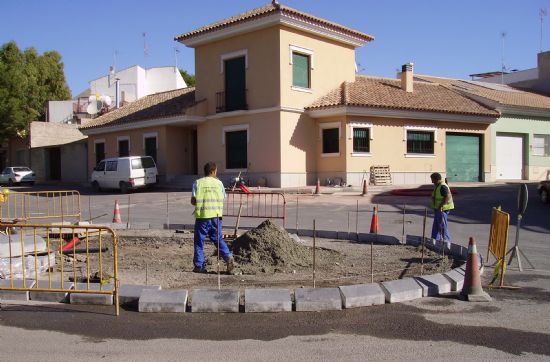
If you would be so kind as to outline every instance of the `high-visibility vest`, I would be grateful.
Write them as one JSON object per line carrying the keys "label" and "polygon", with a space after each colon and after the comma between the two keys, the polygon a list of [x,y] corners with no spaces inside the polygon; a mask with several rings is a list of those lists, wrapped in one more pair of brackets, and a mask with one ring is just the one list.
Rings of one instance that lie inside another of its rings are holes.
{"label": "high-visibility vest", "polygon": [[195,181],[197,182],[195,198],[196,202],[194,216],[199,219],[206,219],[218,217],[221,217],[223,212],[223,204],[224,200],[223,185],[217,178],[208,176]]}
{"label": "high-visibility vest", "polygon": [[432,200],[431,207],[435,209],[440,207],[439,206],[444,200],[444,196],[442,196],[440,190],[443,185],[447,186],[449,194],[448,193],[449,198],[447,203],[444,204],[442,210],[444,211],[454,209],[454,204],[450,188],[443,182],[440,182],[435,188],[432,193]]}

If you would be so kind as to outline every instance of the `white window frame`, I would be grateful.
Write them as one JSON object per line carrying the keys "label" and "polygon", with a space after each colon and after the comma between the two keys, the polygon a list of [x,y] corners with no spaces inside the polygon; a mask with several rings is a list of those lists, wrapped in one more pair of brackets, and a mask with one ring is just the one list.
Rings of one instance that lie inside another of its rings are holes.
{"label": "white window frame", "polygon": [[[531,145],[532,153],[533,156],[542,157],[546,157],[550,156],[550,149],[549,151],[550,145],[550,135],[544,134],[533,134],[533,141]],[[541,138],[544,140],[543,143],[543,154],[538,154],[534,152],[535,148],[534,147],[534,139],[536,138]]]}
{"label": "white window frame", "polygon": [[152,132],[148,133],[144,133],[143,136],[143,149],[145,152],[145,140],[148,138],[155,138],[156,142],[156,148],[158,151],[158,132]]}
{"label": "white window frame", "polygon": [[[250,142],[250,135],[249,124],[240,124],[236,125],[224,126],[222,129],[222,146],[225,146],[226,142],[226,133],[229,132],[246,130],[247,132],[247,144],[251,143]],[[226,164],[225,167],[226,165],[224,172],[247,172],[248,168],[238,169],[228,169]],[[247,163],[248,161],[248,153],[247,155]],[[223,152],[226,152],[225,148]]]}
{"label": "white window frame", "polygon": [[225,60],[227,60],[237,58],[243,56],[245,57],[245,69],[248,69],[248,49],[243,49],[235,51],[226,53],[220,55],[220,74],[224,74],[224,64]]}
{"label": "white window frame", "polygon": [[[405,150],[404,156],[407,158],[435,158],[435,145],[438,141],[438,136],[437,127],[429,126],[416,126],[408,125],[404,127],[403,139]],[[409,130],[414,131],[420,131],[433,132],[434,136],[434,154],[425,154],[407,153],[407,134]]]}
{"label": "white window frame", "polygon": [[[371,142],[374,138],[373,137],[373,124],[371,123],[359,122],[350,122],[349,125],[350,135],[349,140],[351,140],[352,141],[351,145],[352,149],[351,156],[354,157],[370,157],[372,156],[372,152],[354,152],[353,150],[353,132],[354,128],[368,128],[369,130],[369,139]],[[369,150],[371,145],[369,142]]]}
{"label": "white window frame", "polygon": [[130,137],[128,136],[117,136],[117,156],[120,152],[119,147],[119,142],[127,140],[128,142],[128,151],[130,155],[131,153],[131,144]]}
{"label": "white window frame", "polygon": [[339,141],[342,137],[341,130],[341,122],[331,122],[327,123],[320,123],[319,126],[319,138],[321,146],[321,156],[324,157],[339,157],[340,155],[340,140],[339,143],[339,152],[337,153],[323,153],[323,130],[326,129],[330,129],[337,128],[338,130],[338,139]]}
{"label": "white window frame", "polygon": [[296,53],[309,56],[310,66],[310,88],[306,88],[295,86],[291,84],[291,89],[295,91],[303,92],[308,93],[312,93],[313,76],[312,72],[315,68],[314,63],[314,52],[313,50],[294,45],[289,45],[289,63],[292,67],[293,63],[293,53]]}

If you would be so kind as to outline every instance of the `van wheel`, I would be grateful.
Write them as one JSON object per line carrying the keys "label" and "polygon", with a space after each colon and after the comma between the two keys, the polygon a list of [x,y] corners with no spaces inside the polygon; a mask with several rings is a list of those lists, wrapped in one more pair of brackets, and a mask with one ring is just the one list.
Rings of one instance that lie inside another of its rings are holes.
{"label": "van wheel", "polygon": [[96,192],[101,191],[101,189],[98,182],[97,181],[93,181],[91,185],[93,190]]}
{"label": "van wheel", "polygon": [[128,184],[126,182],[122,182],[122,180],[119,185],[120,191],[123,195],[124,194],[128,193],[129,189]]}
{"label": "van wheel", "polygon": [[550,203],[549,194],[548,190],[546,188],[542,188],[540,192],[540,200],[544,203]]}

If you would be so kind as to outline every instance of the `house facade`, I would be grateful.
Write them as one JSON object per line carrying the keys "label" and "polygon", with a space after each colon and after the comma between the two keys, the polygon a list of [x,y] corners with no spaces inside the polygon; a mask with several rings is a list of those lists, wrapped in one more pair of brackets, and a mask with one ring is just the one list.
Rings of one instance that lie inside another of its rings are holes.
{"label": "house facade", "polygon": [[87,162],[89,175],[98,162],[105,158],[135,155],[147,155],[153,157],[156,162],[161,182],[177,182],[177,177],[183,177],[197,174],[196,153],[196,130],[197,124],[204,121],[204,117],[196,115],[205,113],[205,102],[195,102],[195,88],[185,88],[147,96],[97,118],[80,127],[80,131],[87,136],[88,154]]}
{"label": "house facade", "polygon": [[508,85],[425,76],[417,76],[420,79],[443,85],[459,92],[499,112],[499,118],[490,128],[490,137],[492,145],[490,149],[490,173],[487,177],[486,181],[511,180],[544,180],[550,178],[550,97],[522,90]]}
{"label": "house facade", "polygon": [[[483,181],[490,173],[490,150],[492,145],[488,136],[489,125],[495,121],[498,113],[452,91],[447,91],[446,103],[440,101],[443,88],[426,89],[422,84],[414,90],[411,70],[407,73],[409,89],[402,88],[401,81],[383,80],[372,82],[356,76],[355,49],[374,39],[370,36],[278,4],[271,4],[175,37],[177,41],[195,49],[196,77],[196,98],[208,100],[207,120],[197,126],[198,142],[198,165],[212,159],[221,166],[221,174],[246,172],[252,183],[264,178],[270,186],[283,187],[313,184],[316,179],[339,180],[347,184],[359,185],[373,165],[391,165],[394,183],[429,183],[429,175],[436,171],[446,174],[447,160],[455,156],[451,166],[463,181]],[[453,153],[447,157],[447,141],[461,146],[471,144],[468,150],[473,152],[469,174],[463,175],[464,166]],[[336,103],[324,102],[325,98],[345,93],[348,87],[353,95]]]}
{"label": "house facade", "polygon": [[178,36],[176,40],[195,49],[196,87],[187,91],[158,93],[101,116],[80,128],[88,136],[89,172],[101,157],[155,154],[162,180],[189,187],[207,161],[215,161],[222,181],[243,173],[251,183],[277,187],[313,185],[316,180],[337,180],[341,183],[359,186],[364,178],[368,179],[371,166],[390,165],[394,184],[411,184],[428,183],[430,173],[440,172],[454,181],[486,181],[492,177],[492,148],[491,126],[500,116],[499,112],[457,91],[441,85],[414,79],[412,64],[404,65],[399,79],[356,76],[355,49],[373,40],[372,36],[287,7],[275,2]]}

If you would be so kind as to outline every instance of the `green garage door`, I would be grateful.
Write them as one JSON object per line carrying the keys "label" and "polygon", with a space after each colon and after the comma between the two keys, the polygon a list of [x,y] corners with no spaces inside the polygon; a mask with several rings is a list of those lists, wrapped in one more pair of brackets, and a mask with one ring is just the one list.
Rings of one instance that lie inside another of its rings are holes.
{"label": "green garage door", "polygon": [[480,153],[481,145],[480,136],[476,135],[454,134],[446,134],[446,171],[449,182],[466,181],[473,181],[471,182],[481,181],[481,151]]}

